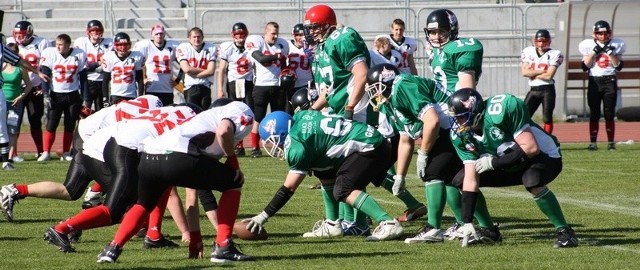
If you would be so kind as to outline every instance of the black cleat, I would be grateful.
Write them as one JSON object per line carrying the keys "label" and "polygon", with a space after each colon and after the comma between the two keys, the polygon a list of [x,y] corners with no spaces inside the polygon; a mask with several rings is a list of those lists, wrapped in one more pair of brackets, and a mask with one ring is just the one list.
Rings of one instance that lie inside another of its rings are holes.
{"label": "black cleat", "polygon": [[44,236],[44,240],[48,241],[49,243],[58,247],[59,251],[67,253],[71,252],[75,252],[75,250],[71,245],[69,240],[66,234],[63,234],[58,232],[53,228],[55,227],[50,227],[45,231]]}
{"label": "black cleat", "polygon": [[231,240],[226,247],[222,248],[215,244],[214,247],[214,251],[211,255],[211,262],[218,263],[223,263],[243,261],[254,261],[253,257],[246,255],[240,251]]}
{"label": "black cleat", "polygon": [[570,227],[566,226],[568,227],[562,227],[557,229],[556,233],[558,238],[554,245],[554,248],[564,248],[577,247],[579,243],[579,241],[576,236],[574,230]]}
{"label": "black cleat", "polygon": [[74,230],[67,234],[67,236],[68,238],[71,243],[79,243],[82,235],[82,230]]}
{"label": "black cleat", "polygon": [[177,248],[180,246],[179,245],[172,241],[162,236],[157,240],[151,240],[148,236],[144,238],[143,244],[143,248],[147,249],[158,248]]}
{"label": "black cleat", "polygon": [[108,244],[105,248],[97,257],[97,262],[100,263],[115,263],[120,255],[122,251],[122,248],[114,244]]}
{"label": "black cleat", "polygon": [[145,238],[147,233],[147,229],[148,228],[144,227],[140,229],[136,234],[137,237],[140,238]]}
{"label": "black cleat", "polygon": [[590,143],[587,149],[590,151],[597,151],[598,149],[597,144],[595,143]]}
{"label": "black cleat", "polygon": [[254,148],[251,153],[251,157],[254,158],[260,157],[262,154],[261,150],[258,148]]}
{"label": "black cleat", "polygon": [[498,227],[498,225],[497,225],[492,228],[479,228],[477,232],[478,238],[476,239],[470,239],[468,243],[469,245],[482,244],[491,244],[498,243],[502,241],[502,237]]}

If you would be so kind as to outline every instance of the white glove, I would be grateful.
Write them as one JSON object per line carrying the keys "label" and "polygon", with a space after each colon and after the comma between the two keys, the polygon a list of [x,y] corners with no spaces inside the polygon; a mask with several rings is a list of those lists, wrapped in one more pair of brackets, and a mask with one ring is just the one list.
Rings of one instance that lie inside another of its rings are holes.
{"label": "white glove", "polygon": [[263,229],[263,225],[267,222],[269,217],[267,213],[263,211],[259,214],[249,219],[242,220],[244,221],[248,221],[246,228],[248,230],[255,234],[257,234],[261,233]]}
{"label": "white glove", "polygon": [[462,248],[467,246],[470,239],[478,240],[478,236],[472,223],[465,223],[462,228],[463,239],[462,240],[461,244]]}
{"label": "white glove", "polygon": [[428,153],[424,152],[424,151],[419,150],[417,151],[418,155],[416,163],[417,171],[417,175],[419,179],[423,179],[426,175],[426,170],[428,157]]}
{"label": "white glove", "polygon": [[393,175],[394,183],[392,187],[392,192],[394,196],[397,196],[405,192],[406,190],[405,184],[405,180],[403,176],[401,175]]}
{"label": "white glove", "polygon": [[479,174],[484,173],[482,172],[493,170],[492,161],[495,157],[488,155],[487,156],[483,156],[476,160],[475,163],[475,168],[478,173]]}

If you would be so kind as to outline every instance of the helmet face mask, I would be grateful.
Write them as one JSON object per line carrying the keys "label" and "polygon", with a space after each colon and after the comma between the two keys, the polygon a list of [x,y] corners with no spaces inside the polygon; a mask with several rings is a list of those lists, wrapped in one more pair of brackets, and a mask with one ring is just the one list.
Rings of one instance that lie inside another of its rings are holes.
{"label": "helmet face mask", "polygon": [[271,157],[283,159],[284,155],[285,142],[287,139],[292,122],[292,117],[284,111],[274,111],[265,116],[265,118],[260,122],[259,129],[259,133],[263,148]]}
{"label": "helmet face mask", "polygon": [[324,42],[329,34],[331,29],[336,27],[337,23],[335,11],[331,7],[324,5],[317,5],[312,7],[306,12],[303,26],[304,26],[306,32],[315,42],[320,43]]}
{"label": "helmet face mask", "polygon": [[365,87],[365,91],[369,96],[369,102],[376,110],[380,105],[384,104],[391,95],[394,79],[400,74],[398,69],[393,64],[383,63],[370,68],[367,74],[367,81]]}
{"label": "helmet face mask", "polygon": [[245,24],[240,22],[236,23],[232,26],[232,28],[231,35],[235,44],[239,45],[244,44],[245,40],[249,33],[247,28]]}
{"label": "helmet face mask", "polygon": [[551,37],[549,31],[543,29],[539,30],[538,30],[534,36],[533,41],[534,48],[545,51],[549,49],[550,47],[551,41]]}
{"label": "helmet face mask", "polygon": [[114,40],[114,48],[115,50],[119,55],[120,56],[129,52],[131,48],[131,41],[129,35],[125,33],[121,32],[115,35]]}
{"label": "helmet face mask", "polygon": [[27,21],[21,21],[17,22],[12,32],[12,35],[17,44],[22,45],[27,45],[32,41],[33,37],[33,27],[31,23]]}
{"label": "helmet face mask", "polygon": [[449,109],[448,113],[450,117],[451,128],[454,133],[459,136],[462,136],[471,131],[479,127],[482,123],[484,112],[484,103],[481,95],[476,91],[470,88],[464,88],[457,91],[451,95],[448,104]]}
{"label": "helmet face mask", "polygon": [[428,18],[427,16],[426,26],[424,30],[428,41],[432,47],[440,48],[447,44],[449,41],[457,39],[458,33],[458,22],[457,18],[455,14],[449,10],[445,9],[438,9],[429,14]]}

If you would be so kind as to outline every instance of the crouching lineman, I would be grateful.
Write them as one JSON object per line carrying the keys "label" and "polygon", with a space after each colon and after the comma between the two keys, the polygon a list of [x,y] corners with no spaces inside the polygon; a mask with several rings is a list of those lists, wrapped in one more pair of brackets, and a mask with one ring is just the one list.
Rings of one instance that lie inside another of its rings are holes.
{"label": "crouching lineman", "polygon": [[[323,236],[342,236],[343,232],[339,218],[339,202],[344,202],[365,213],[379,223],[372,235],[365,238],[370,241],[391,240],[403,235],[403,228],[398,220],[393,218],[367,193],[362,190],[370,183],[379,186],[385,178],[387,169],[394,163],[391,144],[374,128],[364,123],[347,120],[337,115],[331,115],[312,110],[297,112],[292,119],[289,115],[283,112],[271,112],[261,123],[261,138],[266,133],[272,135],[262,139],[278,146],[284,145],[284,156],[289,165],[289,172],[282,187],[278,190],[269,204],[265,207],[264,211],[248,220],[247,229],[255,233],[260,231],[269,218],[275,215],[288,201],[309,172],[313,171],[321,180],[326,219],[318,221],[311,232],[304,233],[302,237],[319,237],[318,232],[324,232]],[[292,120],[291,130],[286,130]]]}
{"label": "crouching lineman", "polygon": [[578,247],[578,241],[572,228],[568,225],[555,195],[546,186],[559,175],[562,169],[562,159],[558,142],[555,137],[544,132],[542,128],[533,122],[523,101],[510,94],[502,94],[490,97],[485,102],[477,91],[469,88],[463,88],[452,94],[448,102],[449,113],[452,125],[451,140],[465,167],[454,177],[452,184],[462,188],[463,239],[462,243],[463,247],[473,239],[478,239],[482,232],[477,233],[472,223],[473,213],[478,195],[479,187],[488,186],[496,187],[522,185],[531,193],[538,207],[549,219],[556,229],[557,238],[554,248]]}
{"label": "crouching lineman", "polygon": [[[253,260],[253,257],[240,253],[231,238],[232,231],[239,207],[241,191],[244,181],[234,149],[235,144],[246,136],[250,131],[254,115],[245,103],[229,100],[229,104],[208,109],[180,125],[156,138],[143,140],[138,172],[139,175],[137,201],[125,215],[113,239],[98,256],[98,262],[115,262],[121,253],[125,243],[135,235],[142,225],[144,219],[157,204],[169,186],[179,186],[200,189],[218,190],[222,192],[218,205],[218,229],[211,260],[213,262],[245,261]],[[201,253],[202,246],[196,247],[196,243],[202,244],[202,237],[200,231],[190,231],[190,253]],[[224,164],[217,160],[223,156],[227,157]],[[200,251],[192,250],[200,247]]]}

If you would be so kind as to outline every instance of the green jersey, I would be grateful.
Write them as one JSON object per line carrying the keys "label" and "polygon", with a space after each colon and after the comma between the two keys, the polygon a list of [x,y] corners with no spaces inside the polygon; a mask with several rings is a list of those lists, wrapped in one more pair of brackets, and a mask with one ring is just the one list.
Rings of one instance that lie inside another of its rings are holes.
{"label": "green jersey", "polygon": [[445,85],[447,90],[451,92],[457,90],[455,85],[459,82],[458,73],[462,71],[475,71],[475,82],[477,83],[482,72],[483,45],[477,39],[471,38],[460,38],[449,42],[441,48],[433,48],[433,56],[431,66],[435,79]]}
{"label": "green jersey", "polygon": [[447,103],[451,93],[446,90],[440,83],[434,80],[408,74],[399,74],[394,81],[391,96],[382,106],[380,111],[389,117],[394,126],[401,134],[406,135],[414,139],[418,138],[421,134],[422,126],[422,116],[429,108],[434,108],[438,114],[440,119],[440,127],[446,129],[450,129],[449,119],[446,113],[448,107]]}
{"label": "green jersey", "polygon": [[333,115],[311,110],[297,112],[293,118],[293,123],[284,145],[285,156],[290,168],[290,172],[306,173],[311,170],[324,170],[332,168],[339,168],[347,156],[353,153],[371,151],[382,144],[385,138],[374,128],[364,123],[344,119],[337,115]]}
{"label": "green jersey", "polygon": [[458,136],[451,130],[451,140],[459,156],[464,163],[471,163],[482,155],[487,154],[495,156],[502,156],[511,144],[515,143],[515,139],[525,128],[530,128],[541,151],[551,157],[556,158],[561,158],[559,144],[555,136],[549,134],[543,131],[543,129],[532,121],[524,101],[510,94],[502,94],[488,98],[485,102],[485,110],[483,119],[482,136],[470,132],[462,136]]}
{"label": "green jersey", "polygon": [[[349,99],[349,93],[352,93],[354,80],[351,71],[352,66],[360,61],[364,61],[368,67],[370,63],[370,58],[366,44],[360,35],[353,29],[349,27],[339,27],[331,33],[324,43],[318,45],[316,49],[316,53],[313,64],[313,74],[316,85],[316,89],[327,89],[327,100],[332,113],[342,114]],[[367,99],[359,104],[363,109],[367,104]]]}

